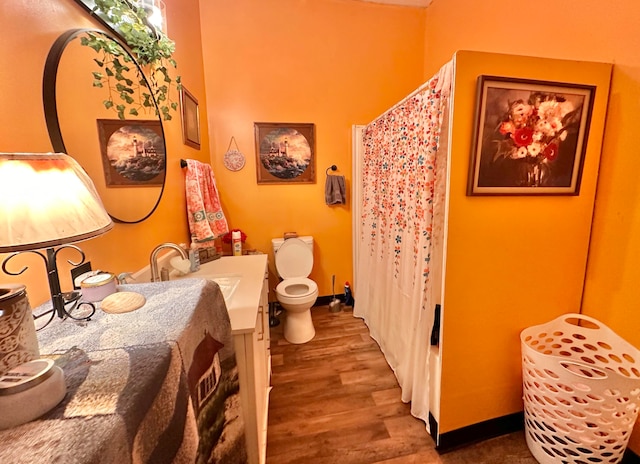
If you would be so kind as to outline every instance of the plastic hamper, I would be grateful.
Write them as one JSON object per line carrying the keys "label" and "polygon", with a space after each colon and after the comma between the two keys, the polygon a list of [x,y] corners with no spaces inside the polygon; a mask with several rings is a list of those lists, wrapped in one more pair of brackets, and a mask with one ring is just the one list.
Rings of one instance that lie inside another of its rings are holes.
{"label": "plastic hamper", "polygon": [[569,464],[618,463],[625,452],[631,432],[637,417],[640,403],[640,352],[596,319],[579,314],[566,314],[545,324],[531,327],[522,331],[521,336],[525,430],[527,444],[534,457],[542,464],[560,463]]}

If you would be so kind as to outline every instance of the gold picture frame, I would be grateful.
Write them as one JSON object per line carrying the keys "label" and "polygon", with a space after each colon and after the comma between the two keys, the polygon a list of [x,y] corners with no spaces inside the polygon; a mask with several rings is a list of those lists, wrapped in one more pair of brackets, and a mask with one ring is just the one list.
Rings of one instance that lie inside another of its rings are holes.
{"label": "gold picture frame", "polygon": [[313,123],[254,123],[256,152],[257,184],[305,183],[316,183],[315,136],[315,127]]}
{"label": "gold picture frame", "polygon": [[183,143],[186,145],[196,149],[200,149],[200,124],[198,100],[182,85],[180,92],[180,102],[182,122]]}
{"label": "gold picture frame", "polygon": [[98,119],[97,122],[102,162],[106,187],[130,187],[163,186],[165,177],[166,155],[162,126],[160,120],[142,120]]}

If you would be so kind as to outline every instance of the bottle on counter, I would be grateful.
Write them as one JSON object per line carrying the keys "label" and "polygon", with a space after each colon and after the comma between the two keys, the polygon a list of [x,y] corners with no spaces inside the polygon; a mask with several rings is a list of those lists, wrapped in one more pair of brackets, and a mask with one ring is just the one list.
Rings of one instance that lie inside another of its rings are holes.
{"label": "bottle on counter", "polygon": [[239,231],[233,231],[232,234],[232,245],[233,255],[236,256],[241,256],[242,254],[242,249],[241,232]]}
{"label": "bottle on counter", "polygon": [[196,244],[194,235],[192,237],[191,243],[189,251],[190,271],[195,272],[199,270],[200,266],[199,251]]}

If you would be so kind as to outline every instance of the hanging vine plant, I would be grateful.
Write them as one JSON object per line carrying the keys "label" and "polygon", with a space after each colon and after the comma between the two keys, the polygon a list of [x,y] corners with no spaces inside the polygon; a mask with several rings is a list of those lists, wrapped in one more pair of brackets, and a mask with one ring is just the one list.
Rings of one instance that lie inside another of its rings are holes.
{"label": "hanging vine plant", "polygon": [[[95,0],[94,13],[100,16],[102,20],[113,26],[126,43],[139,64],[145,72],[146,77],[138,75],[133,80],[131,70],[132,66],[139,73],[128,52],[119,44],[107,36],[89,31],[86,37],[81,37],[81,44],[95,50],[100,56],[94,59],[100,70],[93,72],[93,87],[108,88],[108,97],[103,101],[105,108],[115,110],[120,119],[125,119],[127,114],[137,115],[142,111],[153,110],[166,121],[172,119],[171,111],[178,111],[178,101],[171,96],[171,88],[181,89],[180,75],[172,78],[170,70],[178,67],[172,56],[176,44],[161,31],[149,26],[147,18],[147,11],[136,3],[131,3],[126,0]],[[153,97],[147,90],[148,81]]]}

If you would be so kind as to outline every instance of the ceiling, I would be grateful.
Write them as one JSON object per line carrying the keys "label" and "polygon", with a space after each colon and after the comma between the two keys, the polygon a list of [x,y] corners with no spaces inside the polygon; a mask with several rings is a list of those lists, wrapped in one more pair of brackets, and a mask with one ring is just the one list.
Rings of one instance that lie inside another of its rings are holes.
{"label": "ceiling", "polygon": [[374,3],[390,4],[406,6],[421,7],[425,8],[431,4],[433,0],[362,0]]}

